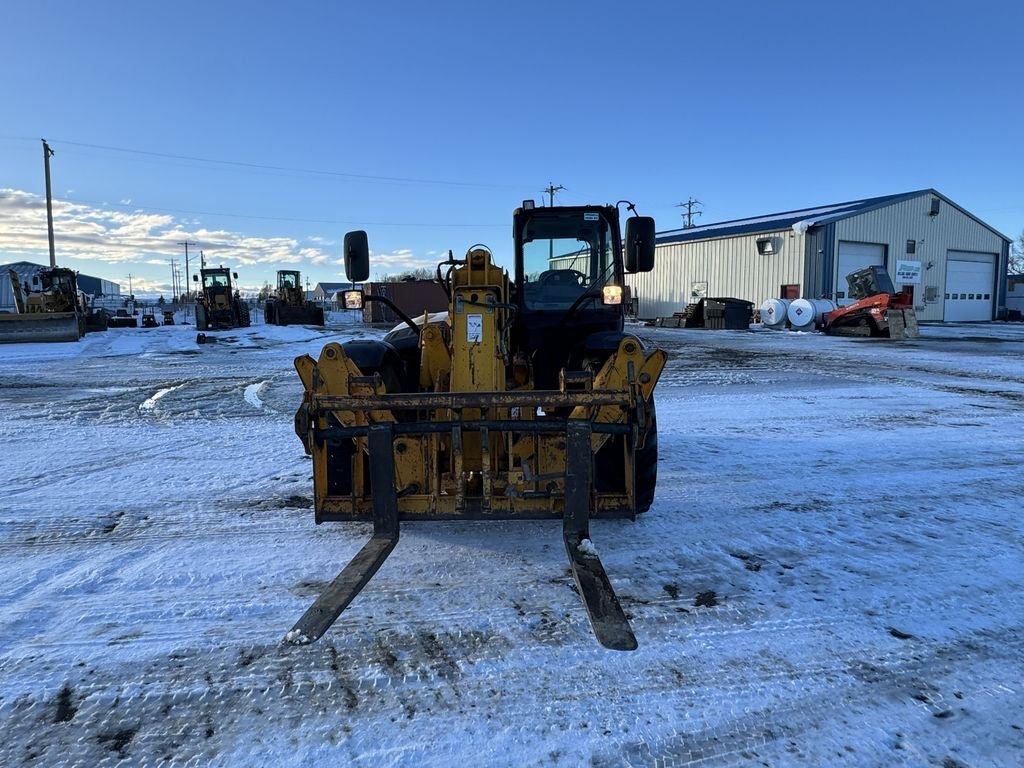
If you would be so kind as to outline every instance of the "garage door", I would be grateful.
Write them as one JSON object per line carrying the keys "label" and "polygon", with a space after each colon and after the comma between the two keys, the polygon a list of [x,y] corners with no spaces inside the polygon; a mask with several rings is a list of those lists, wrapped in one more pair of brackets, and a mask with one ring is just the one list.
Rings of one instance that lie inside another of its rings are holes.
{"label": "garage door", "polygon": [[853,299],[847,297],[848,286],[846,276],[855,271],[871,265],[883,265],[885,258],[885,245],[880,244],[840,241],[838,245],[838,265],[835,294],[839,306],[846,306],[853,303]]}
{"label": "garage door", "polygon": [[978,253],[959,251],[949,251],[947,255],[947,264],[944,303],[944,320],[948,322],[961,321],[988,321],[993,319],[995,254]]}

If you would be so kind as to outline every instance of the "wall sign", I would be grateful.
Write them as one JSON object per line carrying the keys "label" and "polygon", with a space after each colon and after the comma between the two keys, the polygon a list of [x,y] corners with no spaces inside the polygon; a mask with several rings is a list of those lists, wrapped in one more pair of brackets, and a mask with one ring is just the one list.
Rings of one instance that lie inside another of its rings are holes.
{"label": "wall sign", "polygon": [[922,261],[897,260],[896,267],[895,282],[905,284],[920,284],[922,272]]}

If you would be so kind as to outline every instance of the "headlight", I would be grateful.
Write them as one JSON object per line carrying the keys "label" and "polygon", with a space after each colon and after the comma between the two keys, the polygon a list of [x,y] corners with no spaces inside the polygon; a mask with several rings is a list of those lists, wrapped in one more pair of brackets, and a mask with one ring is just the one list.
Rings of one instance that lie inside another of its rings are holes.
{"label": "headlight", "polygon": [[344,292],[344,304],[346,310],[360,310],[363,308],[364,302],[363,292],[360,290],[350,290]]}
{"label": "headlight", "polygon": [[622,286],[614,285],[608,285],[603,287],[602,292],[602,300],[605,305],[622,305],[623,291]]}

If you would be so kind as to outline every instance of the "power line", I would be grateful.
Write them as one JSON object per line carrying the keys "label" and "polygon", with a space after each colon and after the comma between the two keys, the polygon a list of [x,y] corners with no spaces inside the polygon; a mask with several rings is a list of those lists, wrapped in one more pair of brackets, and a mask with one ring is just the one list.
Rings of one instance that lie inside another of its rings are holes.
{"label": "power line", "polygon": [[[461,181],[356,173],[341,171],[316,169],[232,160],[227,160],[180,154],[65,140],[59,140],[59,144],[126,154],[203,163],[220,166],[252,169],[265,171],[288,172],[367,181],[437,185],[461,187],[507,189],[516,188],[516,185]],[[11,137],[1,138],[21,141],[23,137]]]}

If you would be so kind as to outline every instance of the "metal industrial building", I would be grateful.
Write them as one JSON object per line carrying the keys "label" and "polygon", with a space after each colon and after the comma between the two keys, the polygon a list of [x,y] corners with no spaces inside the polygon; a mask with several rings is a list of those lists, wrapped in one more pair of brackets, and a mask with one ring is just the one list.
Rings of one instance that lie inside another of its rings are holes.
{"label": "metal industrial building", "polygon": [[[22,261],[0,266],[0,311],[13,311],[16,307],[9,274],[10,269],[14,271],[23,285],[27,281],[31,286],[32,278],[41,271],[49,268],[44,265]],[[102,297],[107,298],[120,296],[120,285],[111,281],[78,273],[77,278],[79,290],[95,298]]]}
{"label": "metal industrial building", "polygon": [[985,321],[1006,317],[1007,264],[1010,239],[933,189],[924,190],[662,232],[657,235],[656,262],[653,272],[626,276],[638,302],[638,316],[645,319],[672,315],[703,296],[745,298],[757,305],[769,298],[829,298],[841,306],[848,304],[846,274],[870,264],[885,264],[897,288],[904,285],[913,286],[915,308],[921,321]]}

